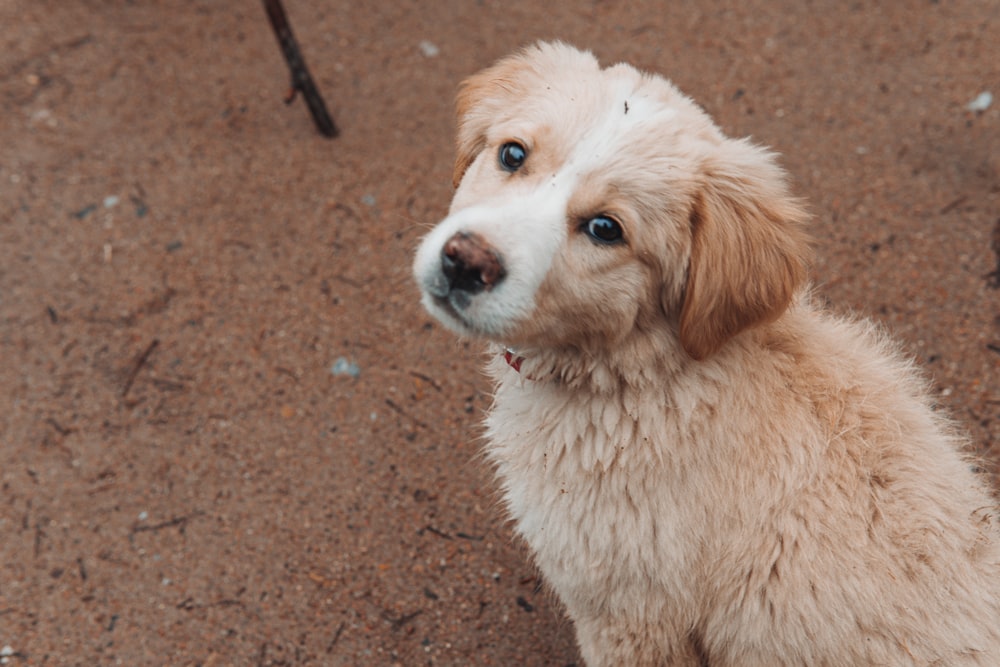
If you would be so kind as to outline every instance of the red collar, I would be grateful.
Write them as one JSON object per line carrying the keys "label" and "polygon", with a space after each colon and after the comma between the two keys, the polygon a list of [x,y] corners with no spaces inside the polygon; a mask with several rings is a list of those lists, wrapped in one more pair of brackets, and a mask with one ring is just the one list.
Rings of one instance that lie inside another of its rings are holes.
{"label": "red collar", "polygon": [[520,372],[524,357],[517,355],[512,349],[506,348],[503,354],[504,359],[508,365],[516,371]]}

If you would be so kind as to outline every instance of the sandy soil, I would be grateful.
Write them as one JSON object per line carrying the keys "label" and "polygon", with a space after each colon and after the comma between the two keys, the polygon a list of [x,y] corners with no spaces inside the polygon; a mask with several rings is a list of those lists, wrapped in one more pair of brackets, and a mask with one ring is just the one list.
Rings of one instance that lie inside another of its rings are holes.
{"label": "sandy soil", "polygon": [[0,662],[15,665],[569,665],[578,662],[571,631],[497,508],[489,473],[476,459],[478,421],[489,400],[476,345],[458,342],[421,311],[410,274],[410,257],[420,235],[445,212],[450,195],[453,90],[463,77],[530,40],[555,37],[592,49],[605,61],[625,60],[666,74],[704,106],[728,132],[774,146],[815,215],[816,281],[835,309],[870,314],[890,328],[929,372],[942,405],[962,422],[991,471],[1000,460],[1000,230],[1000,102],[976,112],[966,106],[984,90],[1000,95],[1000,7],[996,2],[805,3],[793,0],[689,3],[359,2],[285,0],[293,27],[342,135],[333,141],[318,136],[301,101],[283,105],[289,75],[260,3],[219,0],[194,2],[7,0],[0,2],[0,589]]}

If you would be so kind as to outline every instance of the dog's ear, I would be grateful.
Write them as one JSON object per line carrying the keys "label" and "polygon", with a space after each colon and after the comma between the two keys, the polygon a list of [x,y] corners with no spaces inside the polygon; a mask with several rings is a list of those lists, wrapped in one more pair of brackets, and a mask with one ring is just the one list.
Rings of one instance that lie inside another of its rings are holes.
{"label": "dog's ear", "polygon": [[796,290],[805,281],[810,245],[802,226],[808,216],[800,204],[787,194],[783,173],[769,153],[745,141],[724,140],[718,151],[704,163],[701,184],[691,208],[692,248],[680,318],[680,340],[684,349],[695,359],[704,359],[716,351],[729,339],[748,328],[774,320],[788,307]]}
{"label": "dog's ear", "polygon": [[457,151],[453,174],[453,186],[457,188],[468,168],[487,144],[487,132],[491,125],[510,112],[512,98],[517,99],[525,86],[524,75],[532,69],[531,58],[537,54],[537,49],[526,50],[503,59],[490,67],[462,81],[456,100],[457,132]]}
{"label": "dog's ear", "polygon": [[467,169],[486,145],[486,132],[488,128],[488,121],[483,114],[474,112],[478,106],[484,103],[495,91],[498,85],[495,78],[499,64],[462,81],[456,100],[457,134],[457,149],[453,175],[453,186],[457,188]]}
{"label": "dog's ear", "polygon": [[487,133],[490,127],[523,111],[519,104],[530,95],[531,91],[550,85],[553,78],[557,79],[582,69],[599,70],[598,62],[590,52],[581,51],[560,42],[539,42],[501,60],[464,81],[461,85],[456,99],[457,125],[457,152],[453,175],[453,185],[457,188],[466,171],[487,144]]}

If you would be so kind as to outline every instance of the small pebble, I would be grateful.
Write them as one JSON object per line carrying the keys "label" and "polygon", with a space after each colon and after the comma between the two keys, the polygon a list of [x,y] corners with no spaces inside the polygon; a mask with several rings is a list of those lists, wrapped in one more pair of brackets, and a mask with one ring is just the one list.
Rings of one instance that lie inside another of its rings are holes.
{"label": "small pebble", "polygon": [[103,199],[103,204],[104,208],[112,208],[118,205],[120,201],[119,197],[115,195],[109,195]]}
{"label": "small pebble", "polygon": [[419,43],[419,49],[424,56],[429,58],[436,57],[440,52],[439,48],[434,44],[428,40],[424,40]]}
{"label": "small pebble", "polygon": [[979,112],[987,110],[991,106],[993,99],[993,95],[988,91],[984,91],[969,103],[966,105],[966,109],[973,112]]}
{"label": "small pebble", "polygon": [[90,214],[97,208],[95,204],[90,204],[79,210],[73,213],[74,217],[81,220],[85,218]]}
{"label": "small pebble", "polygon": [[44,124],[50,127],[55,127],[58,123],[55,117],[49,109],[40,109],[32,114],[30,120],[32,124]]}
{"label": "small pebble", "polygon": [[360,367],[354,362],[342,357],[340,357],[335,361],[330,370],[331,373],[336,376],[347,375],[356,378],[360,376]]}

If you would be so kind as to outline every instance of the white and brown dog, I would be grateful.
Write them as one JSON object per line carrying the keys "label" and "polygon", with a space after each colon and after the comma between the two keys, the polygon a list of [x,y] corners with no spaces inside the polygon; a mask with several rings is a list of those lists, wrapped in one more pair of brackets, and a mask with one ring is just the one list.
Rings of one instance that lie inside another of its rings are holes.
{"label": "white and brown dog", "polygon": [[487,456],[497,469],[507,508],[573,621],[587,665],[836,666],[881,665],[1000,666],[1000,543],[991,493],[961,452],[965,442],[932,410],[920,377],[872,325],[833,317],[814,306],[804,287],[808,249],[803,208],[789,194],[772,154],[748,142],[724,137],[702,110],[665,80],[620,64],[603,70],[592,55],[561,44],[538,44],[465,81],[458,96],[457,190],[448,216],[421,243],[414,267],[426,307],[451,329],[498,345],[488,369],[498,387],[487,423]]}

